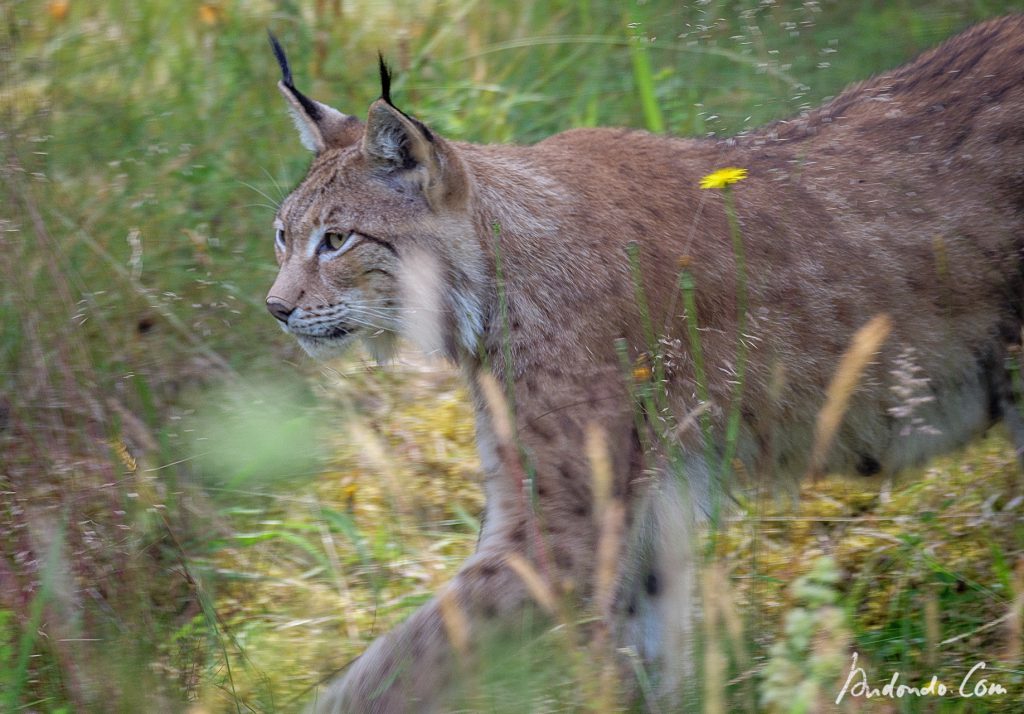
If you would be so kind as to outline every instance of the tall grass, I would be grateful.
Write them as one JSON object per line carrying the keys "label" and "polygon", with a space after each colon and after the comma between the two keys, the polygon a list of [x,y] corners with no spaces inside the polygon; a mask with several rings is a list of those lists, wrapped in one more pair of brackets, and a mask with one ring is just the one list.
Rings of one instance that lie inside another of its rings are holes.
{"label": "tall grass", "polygon": [[[10,711],[295,710],[314,687],[439,587],[474,544],[481,504],[466,396],[448,372],[414,360],[385,373],[357,359],[336,369],[311,367],[265,315],[261,300],[273,276],[270,217],[308,163],[282,106],[264,30],[273,28],[294,56],[300,87],[343,110],[360,114],[377,95],[374,66],[378,47],[396,66],[398,103],[453,140],[531,142],[575,125],[624,125],[685,134],[729,133],[796,112],[875,70],[893,65],[972,21],[1013,7],[1013,2],[787,3],[551,2],[222,2],[13,0],[0,6],[0,277],[0,703]],[[780,585],[825,548],[851,573],[838,586],[854,643],[874,664],[921,671],[919,652],[925,642],[932,662],[952,668],[999,649],[1005,681],[1019,686],[1021,507],[1011,494],[1013,466],[998,440],[936,467],[919,484],[885,502],[852,487],[820,486],[797,517],[751,506],[725,532],[724,566],[737,609],[756,599],[763,628],[743,628],[747,657],[725,654],[723,705],[750,708],[749,682],[756,681],[790,600]],[[580,681],[584,704],[600,709],[616,695],[585,681],[604,675],[570,652],[567,677]],[[699,321],[683,273],[680,293],[697,349]]]}

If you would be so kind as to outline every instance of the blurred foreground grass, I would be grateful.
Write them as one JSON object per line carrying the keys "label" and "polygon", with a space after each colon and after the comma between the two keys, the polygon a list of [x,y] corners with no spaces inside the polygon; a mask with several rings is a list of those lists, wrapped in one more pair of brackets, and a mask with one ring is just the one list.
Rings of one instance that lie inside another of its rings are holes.
{"label": "blurred foreground grass", "polygon": [[[849,82],[896,64],[975,20],[1014,8],[1013,2],[469,2],[342,2],[338,0],[220,2],[10,0],[0,6],[0,140],[3,152],[0,272],[0,711],[291,711],[316,682],[338,668],[435,590],[474,546],[481,506],[471,421],[457,377],[411,356],[384,371],[358,358],[329,368],[311,365],[265,314],[261,300],[274,275],[270,224],[274,203],[302,176],[307,160],[284,111],[264,30],[273,28],[293,56],[300,87],[348,112],[360,113],[378,93],[374,67],[378,47],[396,64],[398,102],[448,137],[477,141],[532,141],[575,125],[627,125],[694,135],[735,132],[817,103]],[[957,683],[971,663],[986,660],[1012,696],[981,701],[882,702],[881,710],[1017,711],[1024,692],[1020,663],[1022,508],[1010,448],[999,434],[933,466],[909,486],[808,484],[798,507],[753,499],[743,504],[713,564],[723,572],[721,597],[741,614],[745,657],[732,655],[724,688],[731,710],[764,706],[753,685],[792,691],[813,680],[817,610],[786,588],[819,555],[832,555],[842,574],[834,585],[844,617],[833,633],[881,674],[899,669],[910,682],[932,673]],[[803,612],[807,643],[781,623],[792,612]],[[790,712],[800,703],[796,695],[770,706]]]}

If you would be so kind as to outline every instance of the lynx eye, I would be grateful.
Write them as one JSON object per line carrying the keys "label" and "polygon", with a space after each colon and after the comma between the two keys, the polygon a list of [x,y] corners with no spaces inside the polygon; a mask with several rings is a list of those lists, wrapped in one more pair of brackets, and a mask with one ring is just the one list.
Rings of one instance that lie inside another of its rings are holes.
{"label": "lynx eye", "polygon": [[329,232],[324,234],[320,247],[318,252],[329,252],[339,254],[349,250],[356,242],[359,236],[354,232],[349,232],[345,234],[334,232]]}

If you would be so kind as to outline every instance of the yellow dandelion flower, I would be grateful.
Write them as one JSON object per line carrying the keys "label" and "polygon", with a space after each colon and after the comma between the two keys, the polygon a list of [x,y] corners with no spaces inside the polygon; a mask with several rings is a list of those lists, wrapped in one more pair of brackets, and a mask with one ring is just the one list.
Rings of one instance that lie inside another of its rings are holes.
{"label": "yellow dandelion flower", "polygon": [[743,168],[730,167],[719,169],[703,177],[700,182],[700,189],[721,189],[746,178],[748,174],[747,170]]}

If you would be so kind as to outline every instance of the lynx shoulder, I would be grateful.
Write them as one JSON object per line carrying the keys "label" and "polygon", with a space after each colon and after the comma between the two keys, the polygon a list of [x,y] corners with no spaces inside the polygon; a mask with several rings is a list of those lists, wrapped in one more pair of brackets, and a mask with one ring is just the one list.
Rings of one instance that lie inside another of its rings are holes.
{"label": "lynx shoulder", "polygon": [[[488,507],[478,549],[437,599],[373,644],[320,701],[323,711],[375,712],[442,710],[457,698],[464,672],[445,628],[444,608],[458,608],[468,625],[470,641],[515,630],[537,603],[512,561],[531,563],[553,583],[571,582],[580,607],[602,607],[617,646],[631,649],[651,669],[658,692],[670,702],[687,668],[694,580],[685,543],[718,487],[714,480],[738,459],[748,474],[804,475],[813,468],[852,474],[892,473],[960,444],[1005,418],[1020,453],[1024,435],[1007,375],[1007,349],[1021,340],[1024,276],[1024,15],[978,25],[904,66],[852,87],[818,110],[729,139],[681,139],[619,129],[571,130],[531,146],[484,146],[448,141],[393,104],[388,71],[382,66],[382,94],[362,120],[308,98],[295,87],[282,49],[273,43],[284,74],[280,86],[313,162],[307,176],[281,206],[275,221],[278,274],[266,302],[271,314],[315,358],[337,355],[359,338],[384,355],[399,334],[458,363],[471,384]],[[811,461],[816,424],[830,381],[858,328],[884,314],[892,328],[852,393],[834,442],[817,464]],[[626,513],[613,598],[599,598],[593,570],[599,529],[585,444],[599,432],[610,459],[610,496]],[[744,167],[749,176],[729,190],[746,260],[739,266],[722,191],[699,191],[700,177],[726,166]],[[515,421],[507,431],[495,418],[487,373],[507,388]],[[638,377],[623,365],[642,361],[654,368],[640,380],[661,395],[654,411],[637,403]],[[901,370],[910,370],[926,392],[914,401],[913,428],[900,382]],[[678,428],[697,409],[706,428]],[[689,299],[680,292],[681,266],[685,268]],[[696,333],[706,370],[694,359]]]}

